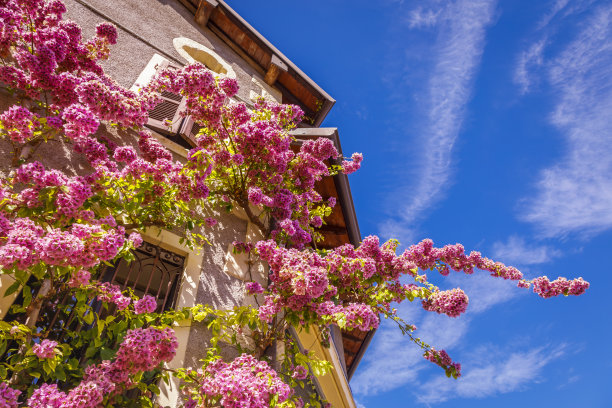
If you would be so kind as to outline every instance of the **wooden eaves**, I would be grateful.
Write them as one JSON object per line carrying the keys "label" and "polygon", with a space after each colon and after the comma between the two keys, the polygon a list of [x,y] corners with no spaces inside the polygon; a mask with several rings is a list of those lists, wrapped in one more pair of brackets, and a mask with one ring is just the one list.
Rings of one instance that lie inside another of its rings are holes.
{"label": "wooden eaves", "polygon": [[194,14],[194,19],[199,26],[210,30],[222,40],[264,77],[265,82],[281,91],[283,98],[282,103],[295,104],[300,106],[305,113],[305,118],[302,125],[318,127],[336,101],[322,89],[264,37],[222,0],[179,0],[184,6]]}

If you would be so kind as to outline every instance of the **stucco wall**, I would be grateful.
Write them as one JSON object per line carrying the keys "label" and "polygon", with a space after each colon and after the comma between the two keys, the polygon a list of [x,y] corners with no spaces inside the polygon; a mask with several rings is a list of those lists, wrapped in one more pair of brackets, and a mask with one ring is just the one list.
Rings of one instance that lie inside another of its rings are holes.
{"label": "stucco wall", "polygon": [[[262,77],[240,57],[209,30],[201,28],[195,23],[193,15],[182,4],[175,0],[140,0],[136,1],[114,0],[81,0],[90,6],[132,32],[137,36],[118,28],[118,43],[111,47],[111,57],[102,64],[107,73],[125,87],[131,87],[142,70],[156,51],[141,40],[144,39],[186,65],[187,61],[174,49],[173,38],[185,37],[195,41],[212,50],[225,60],[233,69],[240,87],[238,95],[242,100],[249,100],[251,90],[260,91],[251,79],[254,77],[264,82]],[[95,34],[95,25],[106,20],[74,0],[65,0],[67,11],[64,18],[73,20],[82,26],[84,38],[88,38]]]}

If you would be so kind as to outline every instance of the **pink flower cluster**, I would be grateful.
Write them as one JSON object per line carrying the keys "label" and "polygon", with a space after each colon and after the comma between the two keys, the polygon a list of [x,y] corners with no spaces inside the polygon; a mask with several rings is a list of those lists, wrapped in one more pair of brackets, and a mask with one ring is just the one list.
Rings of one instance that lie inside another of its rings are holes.
{"label": "pink flower cluster", "polygon": [[6,238],[0,238],[0,266],[9,268],[14,266],[24,271],[36,263],[43,262],[49,265],[70,266],[81,268],[88,268],[101,262],[114,258],[122,247],[125,240],[123,227],[105,229],[98,225],[72,224],[69,230],[64,231],[58,228],[43,228],[30,219],[24,218],[17,218],[11,221],[0,215],[5,220],[3,230]]}
{"label": "pink flower cluster", "polygon": [[287,400],[292,394],[290,387],[281,380],[276,373],[266,362],[258,360],[249,354],[243,354],[228,364],[219,359],[204,368],[199,393],[206,398],[220,398],[220,405],[225,408],[269,408],[272,396],[277,395],[279,404]]}
{"label": "pink flower cluster", "polygon": [[533,285],[533,291],[543,298],[548,298],[560,295],[582,295],[590,286],[588,282],[584,281],[581,277],[573,280],[567,280],[566,278],[560,277],[551,282],[546,276],[536,278],[532,281]]}
{"label": "pink flower cluster", "polygon": [[141,246],[143,242],[142,236],[138,233],[137,232],[133,232],[129,235],[128,239],[132,244],[134,248],[137,248]]}
{"label": "pink flower cluster", "polygon": [[0,115],[0,122],[7,135],[13,142],[24,143],[32,137],[36,128],[39,123],[35,122],[35,115],[27,109],[21,106],[14,105]]}
{"label": "pink flower cluster", "polygon": [[145,295],[144,297],[135,302],[134,307],[136,314],[149,313],[153,313],[157,307],[157,303],[154,297],[149,295]]}
{"label": "pink flower cluster", "polygon": [[247,293],[248,294],[250,295],[259,294],[263,293],[264,291],[263,287],[257,282],[247,282],[245,285]]}
{"label": "pink flower cluster", "polygon": [[[438,269],[445,273],[452,269],[472,273],[475,268],[489,270],[493,276],[501,276],[507,279],[519,279],[523,276],[517,269],[489,260],[474,252],[466,257],[462,245],[452,245],[434,249],[432,240],[425,240],[417,245],[412,246],[400,255],[395,254],[399,242],[391,240],[381,245],[377,236],[365,237],[358,249],[348,245],[341,246],[321,256],[314,251],[281,248],[273,241],[262,241],[257,244],[258,255],[271,266],[270,284],[265,295],[264,305],[259,309],[260,318],[270,322],[280,311],[296,313],[300,321],[319,324],[335,323],[350,329],[355,328],[366,331],[377,327],[379,322],[378,313],[394,313],[390,303],[421,297],[423,309],[456,317],[465,312],[468,305],[468,296],[460,289],[441,291],[426,284],[427,277],[417,273],[419,269]],[[588,283],[580,278],[571,281],[561,278],[550,283],[546,277],[534,279],[534,291],[545,298],[562,294],[580,295],[588,288]],[[402,284],[399,279],[405,275],[413,277],[416,283]]]}
{"label": "pink flower cluster", "polygon": [[80,287],[85,286],[89,283],[91,276],[90,272],[86,270],[80,270],[76,272],[72,274],[72,276],[68,283],[69,287],[76,288]]}
{"label": "pink flower cluster", "polygon": [[440,350],[438,351],[432,348],[427,350],[424,355],[424,358],[443,368],[449,375],[454,374],[456,378],[461,377],[461,364],[452,361],[452,360],[445,350]]}
{"label": "pink flower cluster", "polygon": [[43,384],[33,392],[32,396],[28,399],[28,405],[32,408],[97,408],[103,403],[104,399],[123,392],[135,384],[129,377],[137,373],[150,371],[156,368],[163,362],[170,362],[175,354],[178,343],[173,331],[169,328],[164,329],[149,328],[129,330],[121,344],[114,361],[105,361],[95,366],[88,367],[81,383],[67,393],[59,390],[56,384]]}
{"label": "pink flower cluster", "polygon": [[[150,93],[167,91],[182,94],[186,99],[186,113],[197,123],[208,130],[197,136],[197,146],[191,153],[191,163],[194,169],[201,164],[201,157],[206,157],[215,173],[215,182],[211,186],[211,191],[231,200],[243,207],[253,204],[270,213],[278,226],[273,232],[273,236],[280,240],[285,240],[296,246],[302,246],[312,240],[312,228],[323,224],[320,216],[312,214],[312,209],[322,204],[322,197],[315,191],[315,183],[330,174],[326,161],[337,159],[338,153],[332,141],[325,138],[304,141],[296,153],[292,148],[293,139],[287,132],[301,120],[303,114],[297,106],[281,105],[259,101],[251,113],[243,103],[228,103],[228,96],[232,96],[237,90],[236,81],[225,78],[217,85],[211,72],[202,65],[196,64],[179,71],[170,69],[161,73],[145,90]],[[362,159],[361,154],[355,154],[350,167],[354,172]]]}
{"label": "pink flower cluster", "polygon": [[28,401],[28,405],[32,408],[62,408],[64,400],[66,399],[66,394],[58,389],[57,384],[44,384],[35,390]]}
{"label": "pink flower cluster", "polygon": [[162,329],[149,328],[147,329],[137,329],[129,330],[123,341],[113,364],[130,373],[135,373],[141,371],[149,371],[157,367],[160,363],[171,361],[175,354],[178,342],[172,329],[168,328]]}
{"label": "pink flower cluster", "polygon": [[58,344],[56,341],[45,339],[40,344],[36,344],[32,347],[32,351],[38,358],[43,359],[47,359],[52,358],[56,356],[56,348]]}
{"label": "pink flower cluster", "polygon": [[[462,244],[448,245],[442,248],[434,248],[432,240],[426,239],[418,244],[410,247],[402,256],[423,270],[436,268],[442,275],[448,275],[450,269],[471,274],[475,268],[490,272],[491,276],[518,281],[518,287],[529,287],[529,282],[524,280],[521,272],[514,268],[481,256],[480,252],[471,252],[469,256],[465,254]],[[551,282],[545,277],[541,277],[534,280],[534,292],[545,298],[562,294],[569,295],[580,295],[589,287],[589,283],[580,278],[568,281],[564,277]]]}
{"label": "pink flower cluster", "polygon": [[123,294],[120,287],[117,285],[106,282],[94,284],[94,288],[98,293],[98,298],[102,301],[108,303],[112,303],[116,305],[119,310],[123,310],[127,308],[131,303],[131,299]]}
{"label": "pink flower cluster", "polygon": [[18,404],[18,398],[21,393],[21,391],[11,388],[7,383],[1,382],[0,385],[0,408],[17,408]]}
{"label": "pink flower cluster", "polygon": [[352,161],[348,161],[344,160],[342,163],[342,169],[343,173],[348,174],[354,173],[356,171],[361,167],[361,164],[363,160],[363,155],[360,153],[354,153],[351,157]]}
{"label": "pink flower cluster", "polygon": [[[0,81],[23,92],[33,98],[40,97],[42,93],[47,93],[53,102],[53,118],[62,117],[66,122],[66,133],[72,137],[83,137],[93,129],[92,116],[80,109],[85,108],[101,119],[114,121],[126,126],[145,123],[153,98],[149,96],[138,98],[136,94],[121,87],[104,74],[98,60],[108,57],[108,46],[117,42],[117,33],[115,27],[107,23],[100,24],[97,28],[95,37],[87,42],[82,42],[81,29],[73,22],[62,21],[62,15],[66,9],[61,0],[43,1],[8,0],[0,4],[0,13],[2,17],[2,35],[0,39],[0,55],[12,55],[17,65],[3,64],[0,68]],[[11,131],[20,128],[27,131],[20,136],[16,133],[9,136],[16,141],[24,143],[32,133],[22,122],[19,127],[11,127]],[[72,105],[65,116],[62,111]],[[54,119],[52,126],[62,125]],[[91,125],[86,124],[81,119],[86,119]],[[70,112],[77,114],[72,117]]]}
{"label": "pink flower cluster", "polygon": [[445,314],[451,317],[457,317],[466,311],[468,304],[468,297],[463,290],[456,288],[451,290],[435,292],[428,298],[423,300],[422,304],[424,309],[428,311],[433,311],[439,314]]}
{"label": "pink flower cluster", "polygon": [[69,177],[57,170],[46,170],[42,164],[38,162],[32,162],[24,165],[17,168],[16,173],[15,182],[23,184],[25,188],[16,197],[16,203],[26,206],[31,209],[36,208],[43,209],[50,198],[53,198],[49,191],[51,189],[56,192],[54,203],[58,216],[64,216],[73,217],[78,215],[77,211],[83,204],[88,199],[94,194],[86,178],[79,176],[73,177]]}
{"label": "pink flower cluster", "polygon": [[340,255],[323,257],[312,251],[300,251],[296,249],[279,248],[274,241],[262,241],[257,244],[258,253],[262,259],[269,263],[271,269],[270,282],[264,304],[259,310],[260,318],[268,322],[283,309],[297,313],[302,321],[306,321],[305,316],[317,315],[320,320],[329,323],[340,323],[348,329],[357,328],[365,332],[379,326],[379,318],[372,306],[363,302],[350,302],[336,304],[330,300],[348,288],[359,291],[359,286],[353,286],[354,279],[345,279],[350,272],[354,276],[362,264],[361,259],[344,262]]}
{"label": "pink flower cluster", "polygon": [[305,367],[301,365],[297,365],[294,369],[292,374],[292,378],[299,380],[303,380],[307,378],[308,376],[308,369]]}

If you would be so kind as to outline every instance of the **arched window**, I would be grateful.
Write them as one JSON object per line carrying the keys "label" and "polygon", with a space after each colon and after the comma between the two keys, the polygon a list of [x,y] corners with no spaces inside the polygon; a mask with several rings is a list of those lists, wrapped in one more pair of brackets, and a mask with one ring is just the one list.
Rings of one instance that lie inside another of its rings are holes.
{"label": "arched window", "polygon": [[226,76],[230,78],[236,78],[236,74],[229,64],[215,52],[207,47],[190,39],[183,37],[178,37],[173,40],[173,45],[179,54],[190,63],[200,62],[212,71],[220,75]]}

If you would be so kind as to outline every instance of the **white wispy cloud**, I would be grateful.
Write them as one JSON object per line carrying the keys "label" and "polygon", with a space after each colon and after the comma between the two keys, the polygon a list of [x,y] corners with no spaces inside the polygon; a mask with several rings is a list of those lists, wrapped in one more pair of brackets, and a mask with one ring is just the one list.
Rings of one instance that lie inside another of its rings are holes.
{"label": "white wispy cloud", "polygon": [[465,373],[459,381],[450,381],[444,377],[435,377],[431,380],[420,385],[418,394],[418,401],[427,404],[438,403],[456,398],[481,398],[499,394],[517,391],[541,379],[541,371],[547,365],[565,354],[566,345],[563,344],[552,348],[539,347],[524,351],[516,351],[505,357],[500,358],[493,350],[481,350],[480,353],[487,358],[482,358],[480,366],[463,368]]}
{"label": "white wispy cloud", "polygon": [[[532,384],[543,381],[542,372],[545,366],[566,354],[567,344],[561,344],[528,348],[524,338],[517,344],[514,340],[503,346],[480,346],[460,356],[459,361],[463,362],[463,376],[459,381],[450,380],[422,357],[422,351],[405,337],[400,332],[392,323],[384,322],[376,335],[376,341],[370,349],[351,383],[355,394],[364,397],[373,396],[408,385],[420,403],[433,404],[456,398],[479,398],[521,390]],[[426,341],[432,341],[431,345],[439,349],[447,349],[453,358],[457,358],[455,351],[465,340],[474,314],[483,312],[493,305],[517,296],[518,290],[500,299],[486,301],[486,295],[477,301],[478,306],[460,319],[452,319],[445,316],[428,313],[413,308],[404,318],[408,321],[416,323],[418,327],[418,336]],[[509,284],[505,280],[475,279],[473,281],[492,282]],[[474,300],[485,292],[476,290]],[[402,305],[401,309],[406,313],[407,305]]]}
{"label": "white wispy cloud", "polygon": [[407,226],[406,224],[397,222],[392,220],[386,220],[379,225],[381,241],[385,241],[392,238],[399,240],[402,246],[406,247],[416,242],[417,234],[415,230]]}
{"label": "white wispy cloud", "polygon": [[370,348],[351,382],[351,386],[355,394],[365,396],[374,395],[392,390],[417,380],[419,372],[423,367],[421,363],[422,356],[420,350],[405,337],[401,333],[398,328],[386,322],[378,330],[375,336],[375,343]]}
{"label": "white wispy cloud", "polygon": [[[408,337],[402,335],[396,324],[386,320],[376,334],[376,343],[368,351],[365,358],[351,383],[352,388],[356,394],[365,396],[383,393],[417,381],[421,371],[432,366],[422,356],[422,350],[410,341]],[[407,321],[416,323],[418,327],[418,336],[425,340],[429,339],[435,342],[435,347],[443,349],[454,347],[465,335],[469,325],[469,319],[452,319],[447,317],[419,311],[414,305],[404,305],[402,309],[412,308],[411,318],[404,317]]]}
{"label": "white wispy cloud", "polygon": [[542,18],[537,25],[537,29],[541,30],[554,23],[555,20],[559,20],[584,11],[593,5],[598,0],[554,0],[550,9]]}
{"label": "white wispy cloud", "polygon": [[[419,142],[410,145],[412,151],[419,151],[419,162],[414,164],[419,171],[410,180],[418,180],[411,185],[402,187],[402,191],[393,192],[395,200],[401,204],[395,208],[401,219],[392,221],[412,226],[443,196],[444,189],[448,186],[453,160],[452,153],[463,123],[475,76],[478,70],[485,43],[486,28],[492,23],[496,1],[492,0],[459,0],[450,2],[434,3],[438,8],[425,11],[417,8],[411,15],[413,27],[428,27],[436,23],[436,43],[432,50],[434,62],[425,88],[422,92],[423,122],[416,131],[419,135]],[[380,225],[381,232],[390,224]],[[407,171],[415,171],[413,167]]]}
{"label": "white wispy cloud", "polygon": [[544,236],[564,236],[571,233],[590,235],[612,228],[612,113],[612,38],[612,5],[591,8],[591,14],[575,37],[548,65],[548,79],[558,101],[549,119],[565,138],[566,153],[557,164],[543,170],[538,178],[535,194],[525,201],[521,218],[534,224]]}
{"label": "white wispy cloud", "polygon": [[499,278],[484,276],[476,276],[487,273],[480,271],[476,271],[473,275],[453,274],[450,279],[452,286],[461,288],[469,296],[469,302],[466,316],[482,313],[499,304],[507,302],[519,296],[529,293],[523,289],[517,288],[515,282],[510,281]]}
{"label": "white wispy cloud", "polygon": [[520,53],[514,75],[514,81],[519,85],[521,94],[526,94],[530,89],[534,81],[532,71],[533,69],[542,65],[544,61],[543,58],[543,53],[546,43],[546,39],[544,38],[534,43],[526,50]]}
{"label": "white wispy cloud", "polygon": [[569,4],[569,0],[555,0],[550,10],[543,17],[539,22],[537,26],[540,30],[546,26]]}
{"label": "white wispy cloud", "polygon": [[539,245],[527,243],[525,239],[517,236],[510,236],[506,242],[499,241],[494,243],[492,247],[493,257],[496,261],[500,261],[509,265],[519,266],[523,266],[546,263],[557,257],[561,256],[562,252],[548,245]]}
{"label": "white wispy cloud", "polygon": [[410,28],[417,28],[430,27],[434,26],[437,22],[440,16],[441,10],[425,10],[420,6],[409,13],[408,21]]}

